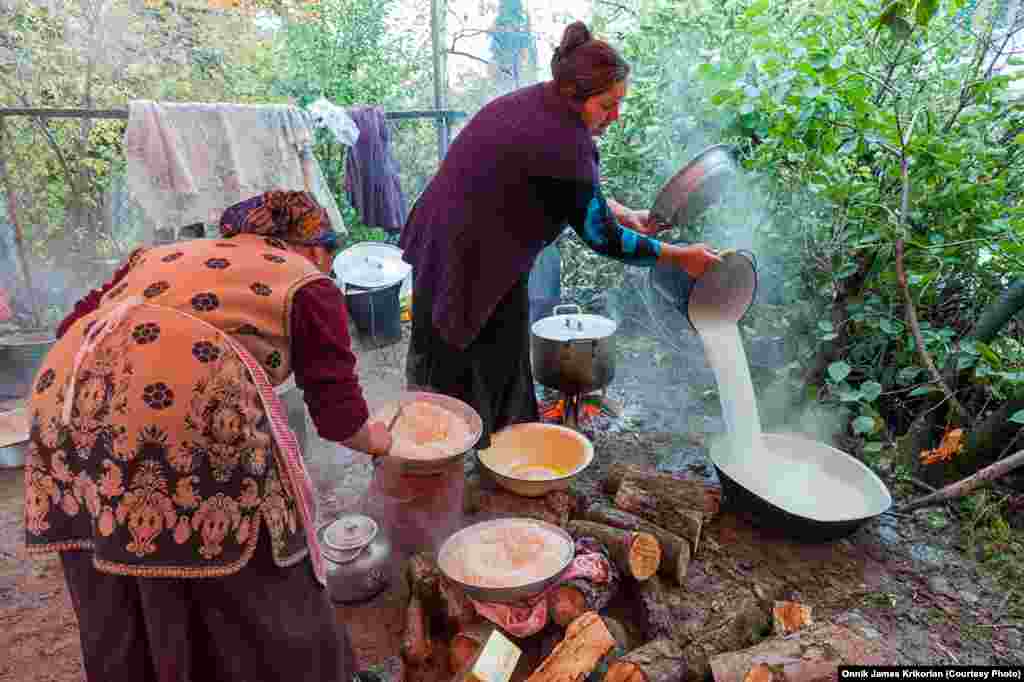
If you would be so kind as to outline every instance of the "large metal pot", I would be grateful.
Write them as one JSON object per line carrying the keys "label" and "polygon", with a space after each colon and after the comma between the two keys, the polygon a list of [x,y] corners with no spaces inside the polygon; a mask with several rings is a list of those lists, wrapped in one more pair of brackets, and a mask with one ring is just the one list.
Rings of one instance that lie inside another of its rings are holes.
{"label": "large metal pot", "polygon": [[390,541],[371,517],[357,514],[348,514],[320,528],[318,532],[324,559],[328,591],[333,601],[344,603],[365,601],[379,594],[390,582],[392,571],[392,547]]}
{"label": "large metal pot", "polygon": [[555,307],[553,315],[537,321],[531,326],[532,336],[531,346],[534,377],[541,384],[569,395],[580,395],[604,388],[612,382],[615,373],[616,353],[615,333],[618,324],[612,319],[597,315],[583,314],[578,305],[560,305]]}

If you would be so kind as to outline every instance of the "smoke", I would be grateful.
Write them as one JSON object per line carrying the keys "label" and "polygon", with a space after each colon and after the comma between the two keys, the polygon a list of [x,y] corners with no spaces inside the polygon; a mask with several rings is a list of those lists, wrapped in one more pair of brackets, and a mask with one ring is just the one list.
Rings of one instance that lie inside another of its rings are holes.
{"label": "smoke", "polygon": [[[792,217],[827,213],[828,207],[807,191],[782,196],[771,187],[772,178],[740,168],[721,199],[693,224],[661,234],[663,240],[676,243],[706,242],[715,249],[745,249],[755,255],[759,285],[754,305],[742,325],[749,362],[752,367],[762,420],[766,430],[796,432],[818,441],[829,442],[845,428],[848,417],[842,410],[806,402],[800,387],[784,379],[783,372],[761,371],[757,368],[780,369],[787,362],[781,349],[796,347],[790,331],[766,326],[761,319],[769,306],[782,306],[793,302],[784,284],[799,263],[803,245],[782,237],[793,233]],[[643,381],[627,389],[635,392],[636,402],[661,413],[648,419],[672,431],[721,431],[724,427],[718,415],[718,399],[714,399],[715,383],[701,342],[680,309],[650,287],[648,271],[628,267],[623,287],[607,296],[607,314],[621,324],[651,336],[655,342],[645,357],[619,353],[625,374],[642,375]],[[730,139],[729,114],[710,115],[698,70],[705,64],[714,64],[719,57],[712,51],[700,49],[700,39],[688,40],[682,35],[676,46],[635,67],[636,83],[658,82],[661,94],[657,101],[657,125],[643,131],[643,142],[651,151],[657,182],[649,191],[649,206],[660,188],[691,159],[710,146],[728,141],[740,158],[752,152],[750,141]],[[671,354],[671,366],[660,373],[650,371],[650,354]],[[629,127],[629,99],[623,121]],[[688,390],[680,391],[680,381]]]}

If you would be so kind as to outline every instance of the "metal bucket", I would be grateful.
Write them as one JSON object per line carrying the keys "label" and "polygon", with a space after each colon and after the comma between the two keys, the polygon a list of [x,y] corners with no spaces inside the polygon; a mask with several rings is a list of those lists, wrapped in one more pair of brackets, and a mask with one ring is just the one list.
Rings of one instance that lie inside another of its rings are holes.
{"label": "metal bucket", "polygon": [[54,334],[48,331],[41,332],[25,332],[0,336],[0,372],[7,381],[13,382],[17,395],[25,394],[47,354],[56,342]]}
{"label": "metal bucket", "polygon": [[756,258],[753,253],[745,250],[722,252],[722,262],[714,264],[698,279],[691,278],[685,271],[674,268],[656,266],[650,269],[649,286],[671,305],[685,315],[695,331],[699,328],[740,322],[755,299],[757,287],[757,273]]}

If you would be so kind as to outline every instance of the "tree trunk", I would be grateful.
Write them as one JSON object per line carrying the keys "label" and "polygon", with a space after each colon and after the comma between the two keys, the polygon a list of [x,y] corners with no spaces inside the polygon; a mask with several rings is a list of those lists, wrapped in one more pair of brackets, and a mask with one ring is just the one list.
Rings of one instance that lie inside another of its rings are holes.
{"label": "tree trunk", "polygon": [[652,641],[620,658],[609,669],[604,682],[679,682],[685,678],[687,667],[683,652],[677,644],[669,639],[662,638]]}
{"label": "tree trunk", "polygon": [[[656,537],[662,550],[662,558],[659,571],[679,585],[685,585],[692,552],[690,542],[683,538],[658,526],[650,523],[635,515],[613,507],[604,505],[591,505],[583,516],[584,520],[600,523],[620,529],[650,533]],[[699,539],[699,529],[697,535]]]}
{"label": "tree trunk", "polygon": [[570,521],[567,529],[574,538],[585,537],[592,537],[605,546],[611,558],[622,573],[640,581],[646,580],[657,572],[661,559],[661,550],[656,537],[648,533],[629,531],[587,521]]}

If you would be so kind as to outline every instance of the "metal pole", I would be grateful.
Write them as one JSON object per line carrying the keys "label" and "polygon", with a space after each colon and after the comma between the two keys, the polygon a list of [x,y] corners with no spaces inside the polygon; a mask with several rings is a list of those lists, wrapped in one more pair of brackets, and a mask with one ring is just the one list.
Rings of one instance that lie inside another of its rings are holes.
{"label": "metal pole", "polygon": [[439,162],[443,160],[446,154],[448,146],[448,125],[447,116],[443,114],[445,97],[445,84],[446,80],[442,65],[442,55],[440,13],[442,0],[431,0],[431,34],[433,61],[434,107],[439,114],[435,121],[437,131]]}

